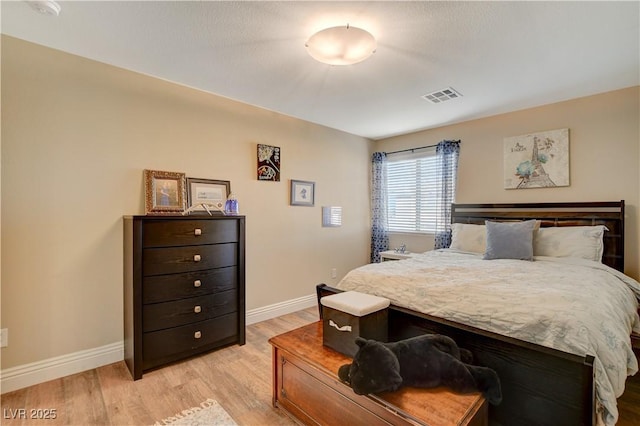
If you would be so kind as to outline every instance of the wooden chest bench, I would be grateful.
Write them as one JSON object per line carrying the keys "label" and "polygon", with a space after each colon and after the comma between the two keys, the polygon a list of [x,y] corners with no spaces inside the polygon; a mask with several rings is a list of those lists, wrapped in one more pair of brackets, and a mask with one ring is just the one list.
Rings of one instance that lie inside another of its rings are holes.
{"label": "wooden chest bench", "polygon": [[322,345],[322,322],[317,322],[274,337],[268,341],[273,347],[273,405],[284,410],[306,424],[334,425],[341,424],[370,426],[383,424],[444,426],[457,425],[484,426],[488,425],[488,405],[480,393],[460,395],[443,388],[431,389],[402,388],[397,392],[363,396],[356,395],[351,388],[340,381],[337,374],[340,365],[352,362],[350,358]]}

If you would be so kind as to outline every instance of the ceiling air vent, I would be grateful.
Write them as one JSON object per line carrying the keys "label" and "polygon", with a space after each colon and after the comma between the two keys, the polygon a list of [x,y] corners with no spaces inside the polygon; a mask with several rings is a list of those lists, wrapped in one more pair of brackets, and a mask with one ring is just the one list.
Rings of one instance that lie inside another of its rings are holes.
{"label": "ceiling air vent", "polygon": [[424,95],[421,97],[434,104],[438,104],[449,100],[458,98],[463,96],[458,92],[451,87],[447,87],[447,88],[430,93]]}

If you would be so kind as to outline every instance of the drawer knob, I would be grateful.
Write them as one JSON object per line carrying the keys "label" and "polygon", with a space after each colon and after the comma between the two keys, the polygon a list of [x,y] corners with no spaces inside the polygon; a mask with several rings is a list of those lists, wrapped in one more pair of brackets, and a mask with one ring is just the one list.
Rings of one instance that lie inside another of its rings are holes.
{"label": "drawer knob", "polygon": [[194,338],[198,339],[202,337],[200,336],[202,336],[201,331],[196,331],[194,334]]}
{"label": "drawer knob", "polygon": [[195,280],[193,284],[195,288],[196,287],[200,287],[201,285],[201,280]]}
{"label": "drawer knob", "polygon": [[196,313],[200,313],[202,309],[201,310],[201,306],[197,305],[194,308],[194,312]]}
{"label": "drawer knob", "polygon": [[201,260],[201,255],[197,254],[193,256],[193,260],[196,262],[202,261]]}
{"label": "drawer knob", "polygon": [[199,236],[202,235],[202,230],[199,228],[195,228],[194,233],[195,236]]}

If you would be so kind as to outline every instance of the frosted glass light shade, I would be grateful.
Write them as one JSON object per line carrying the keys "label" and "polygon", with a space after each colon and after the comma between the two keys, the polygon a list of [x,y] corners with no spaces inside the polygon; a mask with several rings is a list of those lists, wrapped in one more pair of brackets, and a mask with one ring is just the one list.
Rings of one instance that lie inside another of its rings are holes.
{"label": "frosted glass light shade", "polygon": [[51,0],[38,0],[36,1],[27,1],[28,4],[36,11],[42,14],[50,16],[59,16],[61,10],[61,6],[55,1]]}
{"label": "frosted glass light shade", "polygon": [[376,39],[368,32],[360,28],[348,26],[331,27],[320,31],[311,36],[305,45],[309,54],[315,59],[321,62],[332,65],[348,65],[357,63],[366,59],[374,53],[376,49]]}

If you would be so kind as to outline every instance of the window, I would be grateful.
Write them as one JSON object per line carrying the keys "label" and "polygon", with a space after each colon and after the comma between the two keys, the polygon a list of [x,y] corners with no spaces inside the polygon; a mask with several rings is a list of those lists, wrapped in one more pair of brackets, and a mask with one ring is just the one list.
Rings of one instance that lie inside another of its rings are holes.
{"label": "window", "polygon": [[435,233],[436,229],[437,201],[438,194],[437,183],[437,160],[435,146],[433,149],[390,155],[387,159],[387,182],[388,230],[392,232],[414,232]]}

